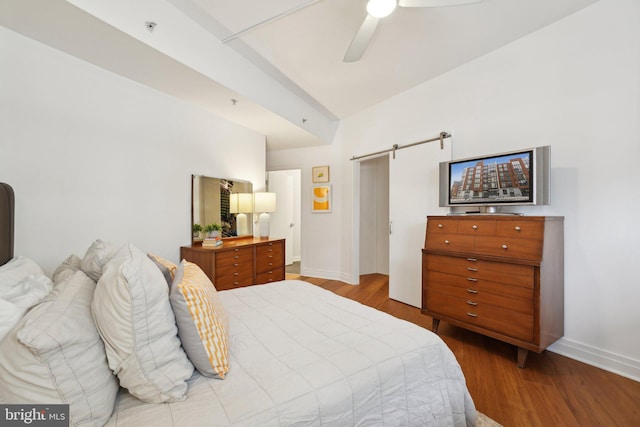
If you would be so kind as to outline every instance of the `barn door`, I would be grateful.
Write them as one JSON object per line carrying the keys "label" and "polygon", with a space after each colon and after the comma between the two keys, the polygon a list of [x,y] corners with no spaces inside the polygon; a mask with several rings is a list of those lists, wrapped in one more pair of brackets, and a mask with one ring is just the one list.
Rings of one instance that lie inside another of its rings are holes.
{"label": "barn door", "polygon": [[439,141],[422,144],[396,151],[394,160],[393,155],[389,156],[389,226],[390,233],[389,248],[389,298],[417,307],[421,307],[421,279],[422,275],[421,262],[421,250],[424,245],[427,215],[436,215],[446,213],[447,209],[439,207],[438,191],[439,163],[451,159],[451,139],[444,139],[444,149],[441,149]]}

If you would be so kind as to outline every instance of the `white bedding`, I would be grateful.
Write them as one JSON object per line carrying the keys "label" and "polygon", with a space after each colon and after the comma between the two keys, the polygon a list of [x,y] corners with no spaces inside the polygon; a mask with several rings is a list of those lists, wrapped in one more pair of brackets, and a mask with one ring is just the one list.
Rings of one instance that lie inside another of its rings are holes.
{"label": "white bedding", "polygon": [[122,390],[108,426],[290,426],[294,425],[325,426],[470,426],[475,425],[476,413],[461,370],[453,354],[438,336],[425,329],[302,281],[290,280],[266,285],[252,286],[218,293],[229,315],[230,371],[224,380],[203,377],[196,373],[189,382],[188,397],[185,401],[165,404],[143,403]]}

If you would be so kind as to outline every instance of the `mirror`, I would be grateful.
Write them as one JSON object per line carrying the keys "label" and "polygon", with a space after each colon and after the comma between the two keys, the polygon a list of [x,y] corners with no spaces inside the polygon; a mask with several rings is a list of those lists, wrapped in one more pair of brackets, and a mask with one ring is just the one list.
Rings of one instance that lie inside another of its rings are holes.
{"label": "mirror", "polygon": [[[201,241],[208,235],[204,230],[208,224],[217,224],[221,226],[220,234],[222,238],[235,237],[239,235],[253,235],[252,220],[253,212],[246,212],[246,230],[238,232],[238,208],[231,205],[231,201],[238,198],[230,196],[234,193],[253,194],[252,182],[209,177],[200,175],[192,175],[192,243]],[[199,224],[202,231],[196,231],[194,225]]]}

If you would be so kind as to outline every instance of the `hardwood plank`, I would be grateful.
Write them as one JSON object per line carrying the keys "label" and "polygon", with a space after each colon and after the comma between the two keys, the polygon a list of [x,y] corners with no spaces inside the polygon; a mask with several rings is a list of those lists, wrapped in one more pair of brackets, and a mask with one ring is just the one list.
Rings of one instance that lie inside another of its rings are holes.
{"label": "hardwood plank", "polygon": [[[478,410],[507,427],[590,426],[634,427],[640,425],[640,383],[563,356],[547,351],[540,354],[530,352],[525,370],[516,366],[516,347],[442,322],[438,333],[455,355],[465,375],[468,387]],[[415,308],[388,298],[388,276],[375,274],[361,276],[360,285],[351,285],[337,281],[287,274],[287,278],[304,280],[348,298],[355,300],[430,330],[432,319]]]}

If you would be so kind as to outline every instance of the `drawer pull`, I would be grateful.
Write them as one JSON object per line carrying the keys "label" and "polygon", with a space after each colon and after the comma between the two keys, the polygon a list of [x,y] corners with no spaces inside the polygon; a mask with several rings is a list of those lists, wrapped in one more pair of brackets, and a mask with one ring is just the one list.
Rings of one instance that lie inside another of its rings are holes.
{"label": "drawer pull", "polygon": [[501,247],[503,248],[501,249],[507,250],[508,248],[509,247],[505,244],[504,243]]}
{"label": "drawer pull", "polygon": [[237,255],[233,257],[235,258],[233,259],[239,259],[239,256]]}
{"label": "drawer pull", "polygon": [[473,262],[477,262],[477,259],[475,258],[467,258],[467,261]]}
{"label": "drawer pull", "polygon": [[519,232],[520,230],[521,232],[521,228],[520,226],[516,226],[514,227],[515,231]]}
{"label": "drawer pull", "polygon": [[238,272],[234,272],[233,274],[234,276],[238,276],[240,274]]}
{"label": "drawer pull", "polygon": [[443,224],[439,223],[437,226],[439,227],[437,228],[443,228],[444,227]]}
{"label": "drawer pull", "polygon": [[237,248],[235,248],[234,251],[237,252],[240,250]]}
{"label": "drawer pull", "polygon": [[271,271],[269,271],[268,274],[273,274],[273,272]]}
{"label": "drawer pull", "polygon": [[239,263],[234,263],[233,266],[235,267],[239,266]]}
{"label": "drawer pull", "polygon": [[468,287],[467,292],[473,294],[478,294],[478,290],[473,289],[469,288]]}
{"label": "drawer pull", "polygon": [[471,267],[467,267],[467,270],[473,272],[477,272],[478,270],[477,268]]}
{"label": "drawer pull", "polygon": [[472,227],[472,229],[477,230],[478,228],[478,226],[474,224]]}
{"label": "drawer pull", "polygon": [[273,255],[269,255],[266,257],[270,258],[273,258]]}
{"label": "drawer pull", "polygon": [[467,302],[468,305],[477,306],[478,304],[479,303],[469,300]]}
{"label": "drawer pull", "polygon": [[467,312],[466,314],[471,317],[475,317],[474,318],[478,316],[476,313]]}
{"label": "drawer pull", "polygon": [[272,266],[274,264],[272,263],[268,263],[268,266]]}
{"label": "drawer pull", "polygon": [[444,243],[448,245],[449,243],[450,245],[450,241],[449,240],[445,240]]}
{"label": "drawer pull", "polygon": [[238,285],[240,283],[236,281],[235,280],[234,285]]}
{"label": "drawer pull", "polygon": [[271,246],[274,244],[272,243],[267,244],[270,246]]}
{"label": "drawer pull", "polygon": [[475,278],[468,277],[467,279],[468,281],[477,282],[478,280],[479,279]]}

